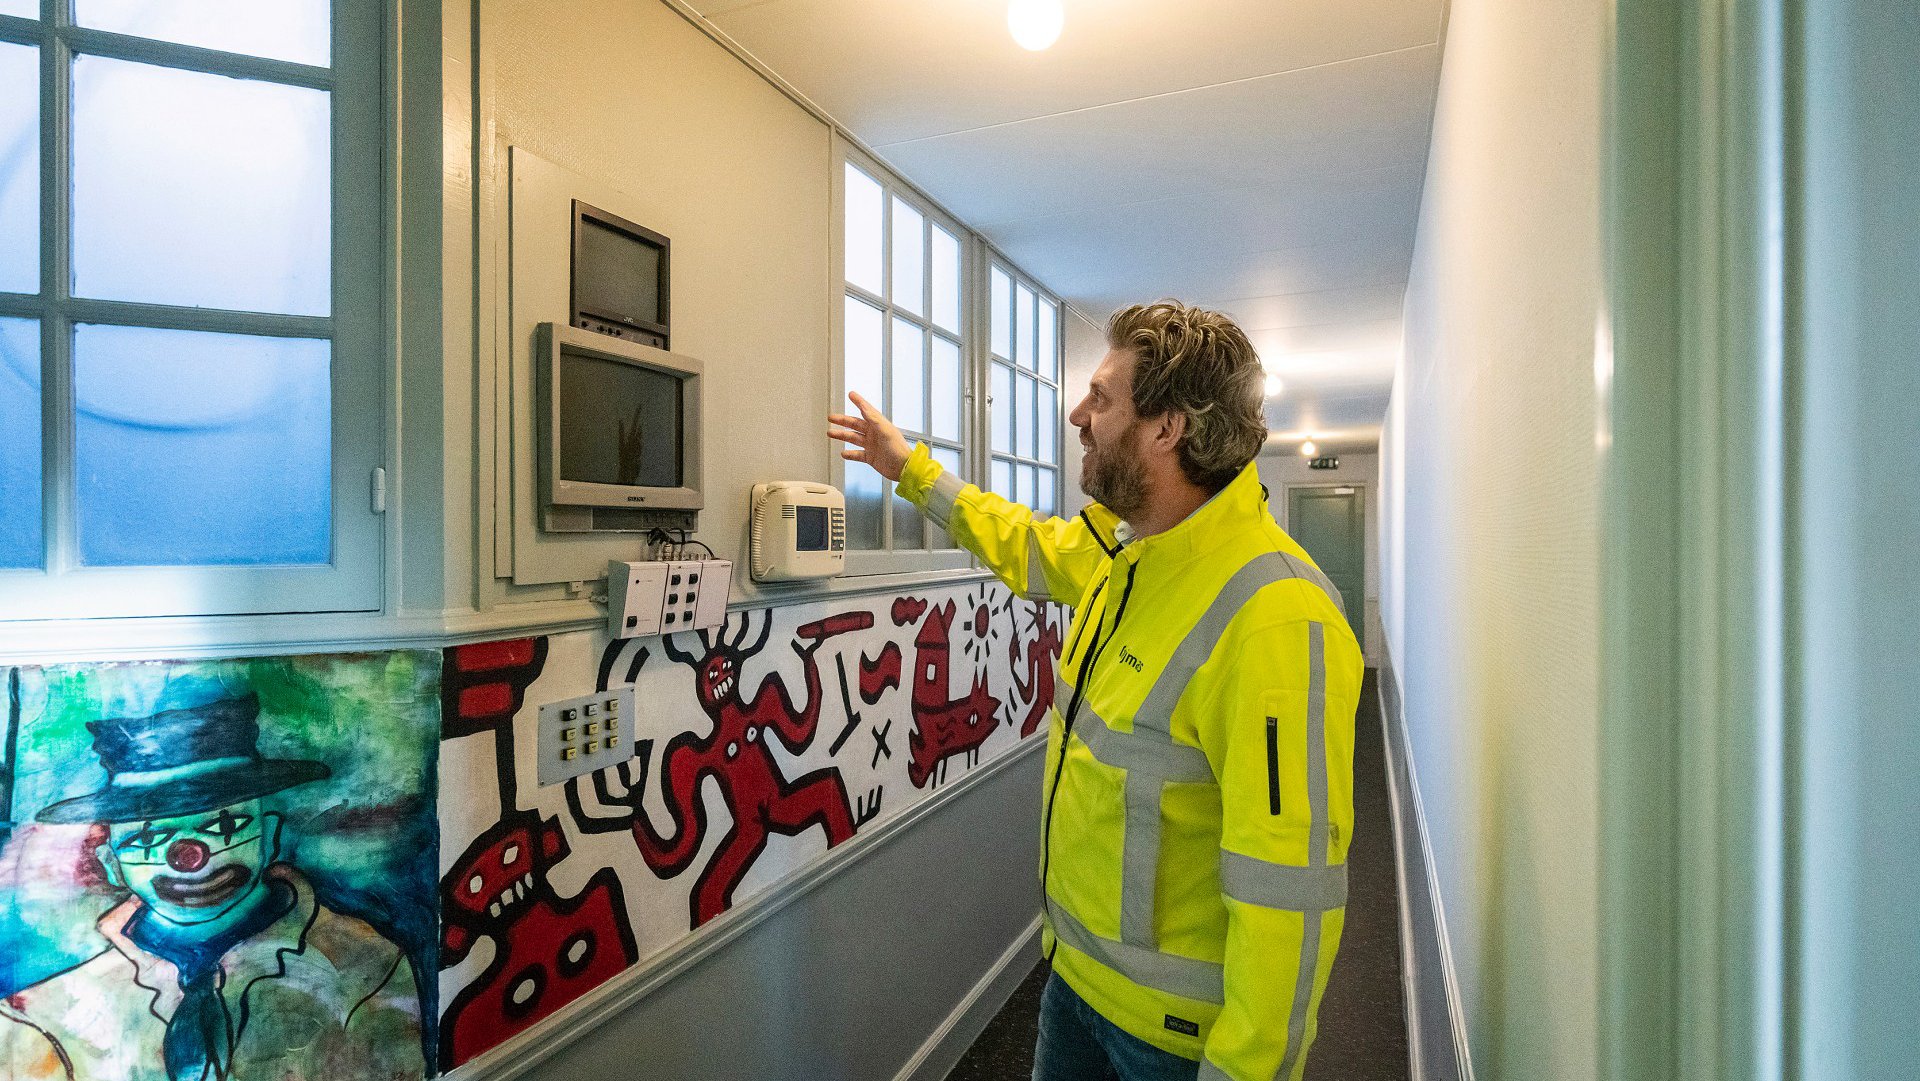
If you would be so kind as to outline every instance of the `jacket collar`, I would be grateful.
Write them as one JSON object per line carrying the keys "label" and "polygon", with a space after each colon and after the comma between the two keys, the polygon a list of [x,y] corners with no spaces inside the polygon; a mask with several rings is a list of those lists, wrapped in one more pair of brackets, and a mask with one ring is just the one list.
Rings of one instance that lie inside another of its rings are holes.
{"label": "jacket collar", "polygon": [[1254,462],[1249,462],[1232,481],[1174,527],[1148,537],[1133,539],[1129,528],[1101,504],[1090,504],[1085,510],[1103,544],[1119,549],[1114,558],[1136,564],[1148,554],[1179,563],[1216,547],[1225,537],[1250,522],[1268,517],[1266,496]]}
{"label": "jacket collar", "polygon": [[[228,986],[246,987],[256,976],[284,974],[283,954],[304,953],[307,933],[316,915],[317,903],[310,883],[289,864],[273,864],[266,869],[265,876],[291,886],[296,897],[293,906],[264,930],[235,944],[220,961]],[[183,998],[178,969],[173,963],[138,945],[128,932],[128,925],[145,906],[137,897],[131,897],[104,914],[95,926],[111,945],[135,967],[135,984],[150,991],[155,1014],[165,1021],[171,1018]]]}

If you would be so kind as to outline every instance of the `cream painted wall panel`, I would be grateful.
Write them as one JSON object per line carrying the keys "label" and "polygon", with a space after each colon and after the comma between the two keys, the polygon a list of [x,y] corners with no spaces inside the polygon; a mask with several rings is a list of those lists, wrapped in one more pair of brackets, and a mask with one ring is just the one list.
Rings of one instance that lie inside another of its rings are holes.
{"label": "cream painted wall panel", "polygon": [[1455,0],[1451,10],[1426,189],[1406,306],[1406,353],[1390,411],[1385,499],[1394,653],[1476,1073],[1482,1081],[1596,1078],[1597,772],[1597,508],[1600,455],[1595,443],[1594,330],[1601,303],[1600,170],[1606,7],[1597,0],[1543,6]]}
{"label": "cream painted wall panel", "polygon": [[[560,18],[552,6],[525,0],[484,0],[480,17],[493,75],[493,113],[501,146],[514,145],[625,193],[645,212],[639,222],[671,237],[673,349],[706,363],[707,503],[700,536],[724,558],[744,560],[747,489],[757,480],[826,478],[829,456],[822,425],[833,360],[828,354],[830,191],[830,131],[662,4],[591,0],[571,5]],[[736,597],[752,591],[737,575]],[[563,300],[552,319],[566,319]],[[505,294],[491,304],[504,311]]]}
{"label": "cream painted wall panel", "polygon": [[1083,314],[1069,307],[1063,325],[1063,345],[1064,349],[1062,391],[1063,415],[1062,427],[1063,441],[1062,506],[1065,513],[1075,514],[1089,502],[1080,486],[1081,467],[1084,455],[1079,439],[1079,430],[1063,419],[1086,395],[1090,379],[1107,352],[1104,328],[1105,312]]}

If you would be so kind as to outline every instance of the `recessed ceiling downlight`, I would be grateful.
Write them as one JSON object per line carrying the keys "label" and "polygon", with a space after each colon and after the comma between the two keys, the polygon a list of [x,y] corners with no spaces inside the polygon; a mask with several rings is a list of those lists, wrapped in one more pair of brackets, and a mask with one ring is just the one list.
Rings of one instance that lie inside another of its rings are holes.
{"label": "recessed ceiling downlight", "polygon": [[1303,456],[1311,458],[1318,454],[1318,448],[1315,442],[1311,440],[1307,440],[1301,444],[1300,452]]}
{"label": "recessed ceiling downlight", "polygon": [[1007,22],[1010,33],[1019,45],[1031,51],[1041,51],[1051,46],[1059,38],[1064,22],[1064,12],[1061,0],[1011,0],[1008,7]]}

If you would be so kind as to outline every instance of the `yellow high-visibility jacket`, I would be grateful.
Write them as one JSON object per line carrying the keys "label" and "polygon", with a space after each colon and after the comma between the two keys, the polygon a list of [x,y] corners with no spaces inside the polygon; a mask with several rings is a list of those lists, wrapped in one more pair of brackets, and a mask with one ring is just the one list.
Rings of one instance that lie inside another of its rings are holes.
{"label": "yellow high-visibility jacket", "polygon": [[1179,526],[1128,542],[1122,524],[1097,503],[1072,520],[1045,519],[945,472],[922,444],[909,457],[897,489],[1020,595],[1074,606],[1049,723],[1043,845],[1044,945],[1058,975],[1103,1016],[1149,1044],[1200,1062],[1201,1079],[1298,1081],[1343,926],[1352,820],[1352,746],[1364,661],[1333,586],[1271,516],[1253,464]]}

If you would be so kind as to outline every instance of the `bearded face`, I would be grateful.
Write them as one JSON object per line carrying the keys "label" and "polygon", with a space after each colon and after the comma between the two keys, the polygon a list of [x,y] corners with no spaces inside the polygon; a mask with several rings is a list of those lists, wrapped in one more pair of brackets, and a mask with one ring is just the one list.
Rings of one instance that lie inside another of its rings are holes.
{"label": "bearded face", "polygon": [[1105,434],[1098,433],[1098,424],[1082,430],[1081,439],[1084,453],[1081,470],[1081,487],[1087,495],[1123,519],[1128,518],[1145,506],[1145,471],[1138,446],[1146,421],[1135,418],[1117,431]]}

